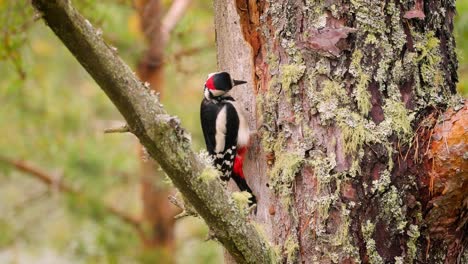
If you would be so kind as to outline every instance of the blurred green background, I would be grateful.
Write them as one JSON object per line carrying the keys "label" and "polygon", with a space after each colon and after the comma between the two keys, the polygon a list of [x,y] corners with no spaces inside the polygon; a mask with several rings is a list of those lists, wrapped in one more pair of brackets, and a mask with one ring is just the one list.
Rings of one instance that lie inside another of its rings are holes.
{"label": "blurred green background", "polygon": [[[132,228],[104,210],[101,203],[111,204],[133,215],[138,215],[142,209],[137,171],[139,167],[137,141],[133,136],[120,134],[104,135],[102,131],[121,122],[122,118],[105,95],[53,34],[41,21],[35,21],[33,11],[27,1],[0,0],[0,106],[0,156],[28,161],[83,192],[89,199],[66,194],[42,184],[36,179],[0,163],[0,263],[151,263],[141,251],[139,238]],[[191,132],[196,151],[202,147],[201,134],[198,122],[198,109],[202,94],[202,85],[208,73],[216,70],[216,61],[212,6],[212,0],[198,0],[193,2],[171,36],[165,55],[165,89],[162,101],[169,113],[179,116],[183,125]],[[97,27],[102,29],[106,41],[116,47],[126,62],[134,66],[146,47],[130,0],[74,0],[74,4]],[[191,217],[177,222],[177,252],[176,259],[179,263],[222,263],[222,249],[214,241],[204,242],[207,231],[201,220]],[[461,94],[468,96],[468,1],[459,1],[455,27],[460,65],[459,70],[460,82],[458,88]],[[167,0],[162,3],[167,8],[172,1]]]}
{"label": "blurred green background", "polygon": [[[154,263],[154,259],[149,258],[143,253],[138,236],[132,227],[101,208],[103,201],[133,215],[140,215],[142,208],[140,193],[138,142],[131,134],[103,134],[103,129],[117,126],[123,120],[106,96],[52,32],[42,21],[34,21],[34,13],[28,1],[0,0],[0,69],[1,74],[0,83],[0,154],[6,157],[25,160],[55,176],[62,176],[61,180],[79,189],[88,199],[66,194],[43,184],[36,179],[0,163],[0,263]],[[202,85],[208,73],[216,70],[212,0],[193,1],[171,36],[165,56],[165,91],[162,101],[169,113],[179,116],[184,126],[190,130],[196,150],[202,146],[198,109],[202,94]],[[139,27],[137,15],[131,0],[74,0],[74,4],[97,28],[101,28],[106,41],[117,48],[120,56],[130,65],[134,67],[145,49],[146,45]],[[190,217],[177,222],[177,251],[176,260],[180,263],[221,263],[223,250],[214,241],[204,242],[208,230],[201,220]],[[163,1],[166,10],[172,1]]]}

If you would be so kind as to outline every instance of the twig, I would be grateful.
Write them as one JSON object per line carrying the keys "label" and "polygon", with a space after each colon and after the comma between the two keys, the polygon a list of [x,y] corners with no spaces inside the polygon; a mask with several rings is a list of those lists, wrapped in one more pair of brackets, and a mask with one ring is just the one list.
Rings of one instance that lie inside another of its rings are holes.
{"label": "twig", "polygon": [[124,133],[131,132],[130,128],[126,124],[120,127],[113,128],[109,128],[104,130],[104,133]]}
{"label": "twig", "polygon": [[[28,174],[34,177],[39,180],[43,183],[49,186],[56,186],[56,188],[62,192],[67,193],[78,196],[84,197],[87,199],[91,199],[84,194],[80,192],[74,188],[68,185],[61,181],[56,181],[53,176],[41,169],[24,161],[10,159],[0,155],[0,162],[13,167],[20,171]],[[137,231],[142,232],[141,227],[140,220],[133,216],[127,214],[116,208],[112,206],[107,204],[103,204],[103,208],[110,213],[116,216],[125,222],[135,227]]]}
{"label": "twig", "polygon": [[180,21],[191,2],[191,0],[174,0],[171,6],[165,15],[162,21],[161,28],[161,35],[162,41],[165,45],[169,39],[169,36],[179,21]]}
{"label": "twig", "polygon": [[183,210],[186,208],[184,206],[175,196],[171,195],[169,197],[168,195],[168,200],[173,204],[179,208]]}
{"label": "twig", "polygon": [[22,201],[17,204],[14,205],[13,210],[14,214],[18,214],[20,212],[25,208],[31,206],[31,204],[35,203],[39,201],[43,198],[47,196],[50,194],[50,190],[46,190],[32,195],[30,195],[27,197]]}
{"label": "twig", "polygon": [[55,180],[56,178],[40,169],[23,161],[10,159],[0,155],[0,162],[14,167],[18,170],[26,173],[38,179],[45,184],[51,186],[56,186],[58,190],[68,193],[74,194],[78,194],[78,191],[60,181]]}
{"label": "twig", "polygon": [[191,216],[188,212],[184,210],[185,211],[183,211],[175,216],[173,217],[177,220],[184,218],[188,216]]}
{"label": "twig", "polygon": [[198,216],[198,215],[194,209],[190,206],[186,206],[185,203],[182,202],[172,195],[170,195],[169,197],[168,195],[168,200],[173,204],[182,210],[182,212],[178,214],[173,218],[177,220],[183,218],[184,218],[188,216]]}

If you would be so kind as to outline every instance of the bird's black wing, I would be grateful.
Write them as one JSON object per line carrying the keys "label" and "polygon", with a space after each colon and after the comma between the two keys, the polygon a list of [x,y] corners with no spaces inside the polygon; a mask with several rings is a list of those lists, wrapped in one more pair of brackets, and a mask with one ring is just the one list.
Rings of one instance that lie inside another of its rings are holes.
{"label": "bird's black wing", "polygon": [[216,143],[215,139],[216,129],[216,119],[218,114],[222,107],[221,103],[215,103],[212,101],[205,98],[202,102],[200,111],[201,123],[203,132],[208,153],[211,155],[215,155],[215,147]]}
{"label": "bird's black wing", "polygon": [[[232,169],[237,150],[236,148],[239,125],[239,118],[233,105],[228,102],[220,102],[203,99],[201,106],[201,111],[202,128],[208,153],[213,157],[214,165],[222,174],[222,180],[228,180],[231,174]],[[226,131],[224,135],[224,149],[218,153],[215,152],[216,144],[216,120],[220,111],[224,108],[222,107],[226,107]]]}
{"label": "bird's black wing", "polygon": [[235,157],[237,153],[237,141],[239,126],[239,118],[236,109],[231,103],[227,102],[225,103],[226,111],[226,125],[225,144],[224,148],[223,153],[217,153],[215,161],[215,166],[221,171],[223,175],[226,180],[230,178],[234,163]]}

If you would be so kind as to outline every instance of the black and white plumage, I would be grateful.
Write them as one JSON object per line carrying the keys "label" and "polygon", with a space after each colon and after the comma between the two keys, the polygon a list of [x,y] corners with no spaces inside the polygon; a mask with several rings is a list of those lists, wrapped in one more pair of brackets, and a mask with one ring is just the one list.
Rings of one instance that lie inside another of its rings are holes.
{"label": "black and white plumage", "polygon": [[243,81],[233,80],[227,72],[217,72],[209,75],[204,88],[204,98],[202,102],[200,112],[202,128],[208,152],[213,158],[215,167],[221,172],[221,179],[226,181],[233,178],[241,191],[249,191],[252,195],[251,204],[256,203],[256,199],[246,181],[242,169],[243,156],[249,141],[250,131],[245,117],[242,110],[234,99],[229,95],[229,91],[235,86],[247,82]]}
{"label": "black and white plumage", "polygon": [[237,147],[237,138],[239,126],[239,118],[234,106],[229,102],[235,100],[231,97],[225,97],[220,100],[211,100],[206,98],[202,101],[201,110],[202,128],[204,133],[206,146],[209,153],[213,158],[215,167],[222,172],[222,180],[229,180],[234,163],[234,159],[236,155]]}

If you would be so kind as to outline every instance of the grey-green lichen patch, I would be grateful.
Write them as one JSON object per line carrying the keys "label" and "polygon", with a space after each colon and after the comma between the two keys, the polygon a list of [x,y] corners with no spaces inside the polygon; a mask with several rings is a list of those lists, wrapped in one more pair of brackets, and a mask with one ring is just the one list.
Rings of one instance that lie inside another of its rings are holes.
{"label": "grey-green lichen patch", "polygon": [[267,56],[267,61],[269,68],[274,70],[279,68],[279,60],[278,56],[277,56],[273,53],[269,53]]}
{"label": "grey-green lichen patch", "polygon": [[326,75],[328,76],[331,72],[331,67],[330,60],[327,58],[323,58],[318,61],[317,62],[313,70],[316,72],[312,74]]}
{"label": "grey-green lichen patch", "polygon": [[[434,81],[440,81],[438,78],[442,76],[437,76],[438,71],[439,71],[438,67],[441,60],[439,49],[439,45],[440,43],[439,39],[435,37],[435,33],[432,31],[430,31],[418,42],[415,44],[415,48],[420,54],[416,59],[416,61],[421,63],[421,69],[422,77],[423,81],[430,84]],[[435,85],[440,84],[440,83],[435,83]]]}
{"label": "grey-green lichen patch", "polygon": [[276,138],[274,133],[273,132],[268,130],[264,130],[262,137],[262,145],[267,153],[272,153],[274,150],[274,146],[275,146],[278,139]]}
{"label": "grey-green lichen patch", "polygon": [[419,55],[414,58],[414,62],[419,66],[420,70],[417,77],[418,84],[416,87],[416,92],[419,97],[418,103],[420,108],[427,106],[428,102],[435,103],[445,103],[450,96],[448,89],[444,89],[445,81],[442,65],[442,55],[440,49],[440,40],[435,35],[435,31],[430,31],[423,34],[415,32],[414,37],[415,43],[414,47]]}
{"label": "grey-green lichen patch", "polygon": [[[397,60],[394,54],[399,54],[406,41],[406,36],[401,25],[399,8],[397,8],[393,2],[354,0],[351,6],[351,12],[355,13],[358,31],[357,36],[358,40],[362,39],[363,43],[360,46],[364,47],[369,46],[375,46],[367,50],[360,50],[358,49],[354,52],[362,52],[369,61],[373,61],[372,65],[363,63],[363,67],[367,67],[363,71],[363,75],[373,76],[373,79],[379,83],[382,91],[387,83],[393,81],[389,77],[389,71],[392,64]],[[365,76],[360,76],[357,80],[365,81]],[[388,18],[390,18],[390,25],[387,24]],[[380,52],[375,52],[377,50]]]}
{"label": "grey-green lichen patch", "polygon": [[404,206],[402,198],[396,187],[392,185],[386,193],[384,193],[380,200],[381,201],[381,205],[379,218],[383,219],[387,223],[391,223],[392,228],[394,232],[399,233],[403,233],[406,227],[408,222],[406,219],[406,207]]}
{"label": "grey-green lichen patch", "polygon": [[356,80],[356,84],[354,92],[354,96],[356,100],[357,104],[359,110],[362,115],[367,115],[371,107],[370,98],[370,94],[367,89],[369,84],[370,78],[369,74],[364,72],[361,66],[363,54],[358,48],[352,55],[352,61],[350,67],[350,72],[355,76]]}
{"label": "grey-green lichen patch", "polygon": [[289,56],[289,61],[290,65],[294,64],[298,66],[304,64],[302,52],[302,49],[298,48],[296,45],[296,41],[293,39],[289,39],[289,37],[281,39],[281,44],[284,49]]}
{"label": "grey-green lichen patch", "polygon": [[231,196],[235,203],[237,207],[241,212],[243,215],[247,215],[248,214],[249,204],[249,200],[252,196],[249,192],[243,191],[241,192],[233,192]]}
{"label": "grey-green lichen patch", "polygon": [[394,263],[397,264],[404,264],[404,258],[400,256],[398,256],[394,258]]}
{"label": "grey-green lichen patch", "polygon": [[[340,217],[341,221],[335,233],[332,237],[331,241],[331,245],[336,247],[340,247],[347,257],[351,257],[353,259],[358,263],[360,258],[358,249],[352,242],[351,237],[349,234],[350,222],[351,224],[350,213],[351,211],[347,208],[345,204],[341,204],[341,213]],[[339,261],[334,261],[334,263],[339,263]]]}
{"label": "grey-green lichen patch", "polygon": [[331,171],[336,167],[336,157],[335,153],[331,153],[328,157],[323,152],[316,150],[310,153],[311,158],[307,160],[307,164],[313,169],[314,175],[317,179],[318,182],[317,187],[317,193],[321,192],[323,186],[337,179],[339,176]]}
{"label": "grey-green lichen patch", "polygon": [[220,172],[210,165],[210,166],[205,167],[205,168],[200,175],[199,178],[201,180],[205,183],[208,183],[220,177]]}
{"label": "grey-green lichen patch", "polygon": [[408,234],[409,238],[406,245],[407,247],[406,259],[406,263],[413,263],[416,258],[417,248],[417,241],[420,235],[419,227],[416,225],[411,224],[408,229],[407,232],[407,236]]}
{"label": "grey-green lichen patch", "polygon": [[361,230],[363,234],[365,240],[366,246],[366,251],[369,258],[369,263],[374,264],[383,264],[384,262],[382,258],[379,254],[376,247],[376,243],[374,239],[373,240],[373,235],[375,231],[375,225],[369,220],[367,220],[366,223],[361,226]]}
{"label": "grey-green lichen patch", "polygon": [[[315,105],[317,110],[320,114],[320,119],[322,124],[326,126],[327,121],[334,120],[338,112],[338,108],[345,105],[349,103],[349,99],[343,86],[340,82],[331,80],[325,80],[322,84],[322,89],[320,92],[314,91],[310,92],[316,95],[312,97],[312,104]],[[310,84],[311,89],[315,89],[314,85]]]}
{"label": "grey-green lichen patch", "polygon": [[354,154],[358,152],[364,144],[372,142],[380,142],[379,136],[374,133],[375,124],[371,121],[364,118],[360,115],[354,112],[350,113],[342,112],[338,120],[338,125],[341,129],[344,143],[345,147],[345,152],[349,154]]}
{"label": "grey-green lichen patch", "polygon": [[381,51],[379,55],[381,58],[378,64],[377,72],[375,75],[375,80],[379,82],[381,89],[393,82],[398,82],[398,80],[393,80],[391,77],[391,73],[390,69],[397,59],[395,54],[399,54],[406,43],[406,35],[401,24],[400,17],[400,9],[392,2],[388,2],[385,7],[385,16],[390,17],[390,25],[386,25],[386,27],[381,29],[381,35],[380,42],[377,44]]}
{"label": "grey-green lichen patch", "polygon": [[[273,245],[269,245],[270,250],[269,252],[270,256],[270,260],[269,264],[276,264],[280,263],[279,258],[280,260],[281,251],[280,247],[277,245]],[[254,221],[252,224],[256,230],[259,235],[265,240],[263,241],[271,241],[271,240],[270,236],[268,236],[263,225],[259,223]]]}
{"label": "grey-green lichen patch", "polygon": [[388,165],[387,169],[388,171],[392,171],[393,167],[394,167],[393,154],[395,151],[393,147],[390,142],[386,142],[384,145],[387,151],[388,159]]}
{"label": "grey-green lichen patch", "polygon": [[212,166],[213,162],[214,161],[212,156],[204,149],[198,153],[198,159],[203,165],[208,166]]}
{"label": "grey-green lichen patch", "polygon": [[304,154],[298,153],[280,152],[276,152],[276,160],[274,165],[269,173],[270,177],[270,186],[282,199],[283,204],[287,207],[291,206],[292,199],[293,189],[293,183],[297,174],[298,174],[304,163]]}
{"label": "grey-green lichen patch", "polygon": [[411,122],[414,118],[414,114],[409,114],[403,103],[399,99],[398,101],[391,99],[386,99],[383,108],[386,120],[386,122],[390,122],[391,126],[399,138],[406,142],[408,142],[412,134]]}
{"label": "grey-green lichen patch", "polygon": [[378,34],[382,33],[383,29],[387,28],[385,21],[385,15],[383,11],[384,3],[380,1],[354,0],[351,1],[350,11],[355,13],[357,23],[358,27],[358,32],[364,32],[362,31]]}
{"label": "grey-green lichen patch", "polygon": [[390,171],[388,170],[384,170],[384,171],[380,173],[380,176],[378,180],[374,180],[372,181],[372,185],[371,192],[374,193],[382,193],[387,190],[390,185],[391,181],[390,175]]}
{"label": "grey-green lichen patch", "polygon": [[358,108],[360,111],[362,115],[367,115],[372,106],[370,102],[370,94],[367,89],[370,79],[369,75],[362,73],[360,76],[358,81],[356,85],[356,92],[355,97],[357,102]]}
{"label": "grey-green lichen patch", "polygon": [[453,108],[454,111],[458,111],[464,107],[466,99],[460,94],[454,94],[448,98],[447,104],[447,108]]}
{"label": "grey-green lichen patch", "polygon": [[299,250],[299,245],[297,241],[297,237],[294,236],[296,235],[289,235],[284,244],[284,252],[286,259],[286,263],[290,264],[294,264],[298,262],[297,261]]}
{"label": "grey-green lichen patch", "polygon": [[313,200],[311,204],[312,210],[317,220],[316,221],[315,229],[314,231],[317,237],[322,238],[326,241],[328,236],[326,228],[326,222],[329,216],[329,212],[331,207],[339,200],[339,196],[336,193],[328,194],[327,195],[324,191],[321,195]]}
{"label": "grey-green lichen patch", "polygon": [[333,235],[332,245],[337,246],[341,246],[345,244],[349,243],[349,226],[350,222],[349,215],[350,211],[348,210],[344,204],[342,204],[341,209],[341,224],[339,225],[339,229],[336,231],[334,237]]}
{"label": "grey-green lichen patch", "polygon": [[[352,105],[341,102],[340,107],[334,107],[333,100],[326,107],[333,109],[335,115],[325,116],[327,118],[333,117],[337,122],[337,126],[341,129],[346,153],[353,156],[351,169],[353,175],[360,173],[360,155],[364,145],[375,143],[381,143],[386,146],[389,153],[393,152],[393,147],[389,143],[391,134],[396,135],[405,142],[409,140],[412,133],[411,122],[413,118],[412,113],[406,109],[401,99],[400,86],[404,83],[413,80],[413,75],[417,77],[418,62],[416,64],[417,53],[404,52],[403,61],[394,54],[401,54],[406,42],[406,35],[401,22],[400,8],[392,2],[360,0],[352,0],[349,11],[355,15],[355,26],[358,30],[356,34],[356,47],[352,53],[349,71],[353,76],[352,95],[358,109],[354,110]],[[377,124],[366,118],[372,107],[369,86],[371,82],[376,82],[376,86],[384,97],[383,107],[385,120]],[[358,117],[357,112],[364,118]],[[389,163],[392,163],[390,154]],[[389,164],[390,169],[394,164]]]}
{"label": "grey-green lichen patch", "polygon": [[261,96],[256,96],[256,103],[258,111],[261,115],[259,118],[260,122],[262,125],[261,129],[262,133],[262,146],[266,152],[273,152],[276,144],[277,145],[282,142],[278,142],[279,135],[276,134],[274,130],[277,125],[277,111],[280,95],[281,87],[275,76],[270,81],[268,85],[268,90]]}
{"label": "grey-green lichen patch", "polygon": [[281,84],[283,89],[288,92],[288,99],[292,99],[291,98],[294,93],[294,92],[291,86],[293,84],[295,84],[301,79],[305,72],[306,68],[306,66],[302,64],[290,64],[286,65],[282,65],[280,68],[280,74]]}

